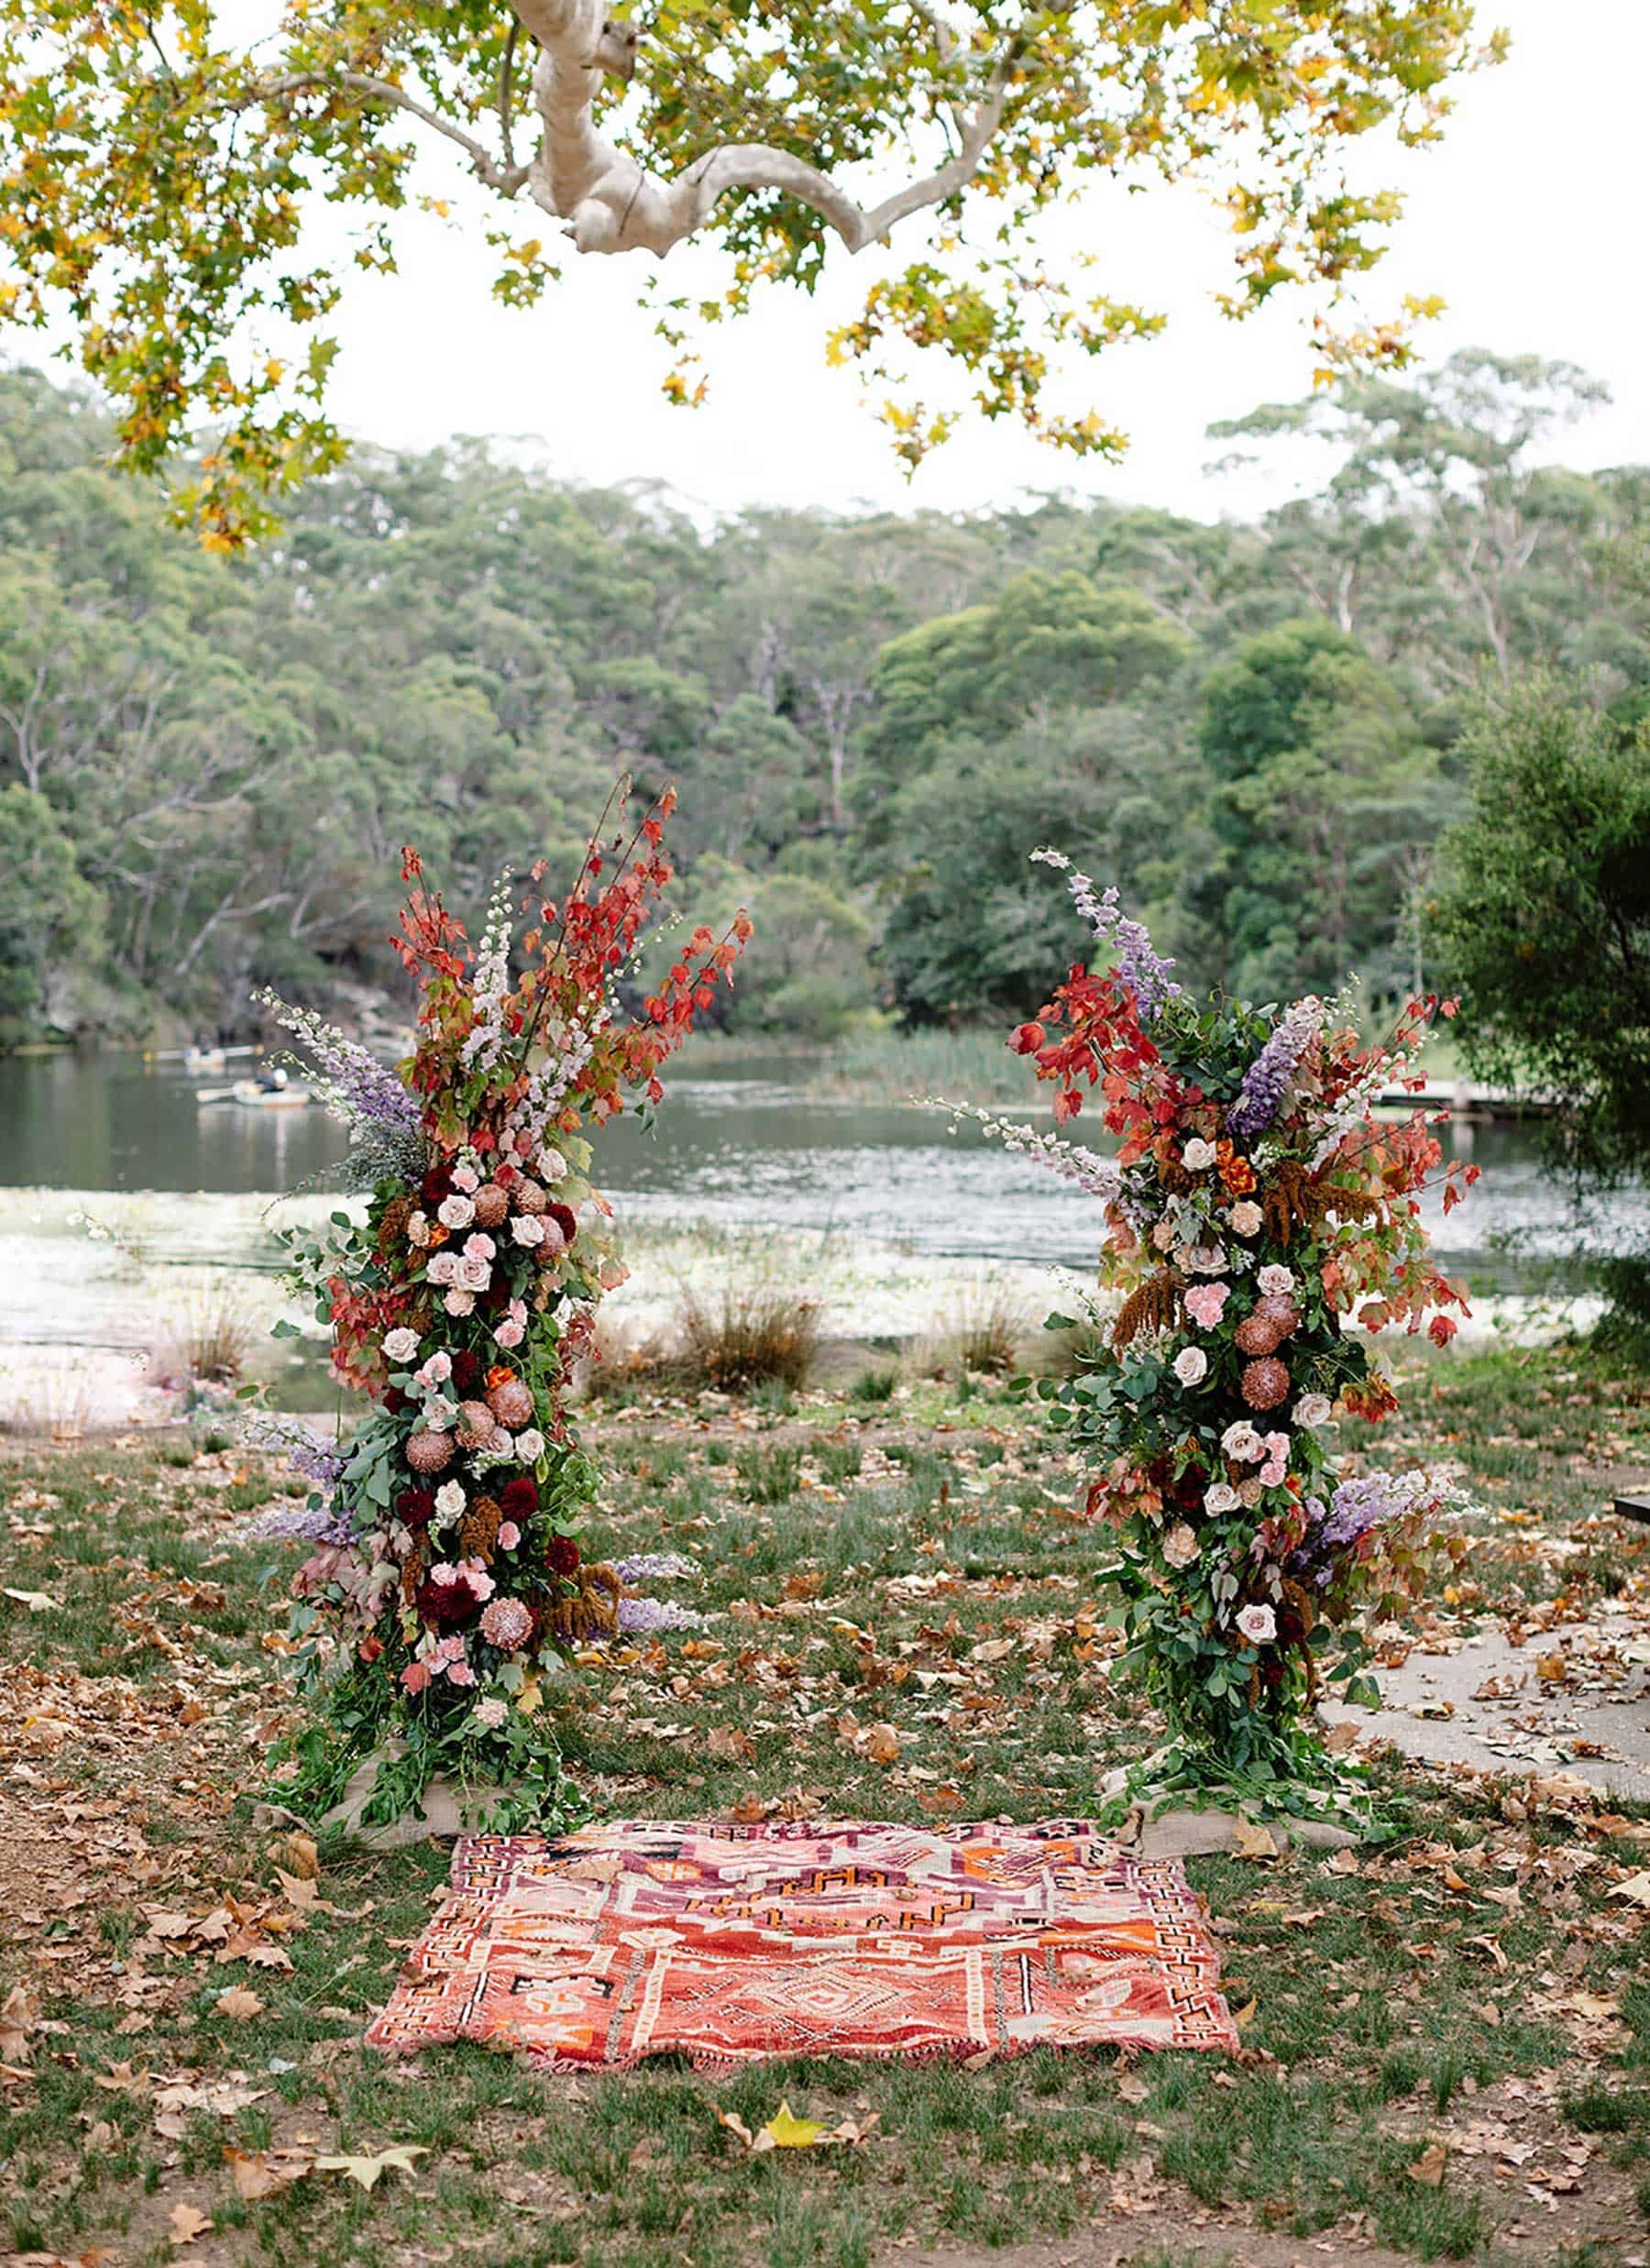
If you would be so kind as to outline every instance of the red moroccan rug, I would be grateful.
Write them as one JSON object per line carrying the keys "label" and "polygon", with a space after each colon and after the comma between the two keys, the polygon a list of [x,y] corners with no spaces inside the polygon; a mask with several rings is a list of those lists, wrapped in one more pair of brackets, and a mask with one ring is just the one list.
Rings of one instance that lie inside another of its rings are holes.
{"label": "red moroccan rug", "polygon": [[1179,1861],[1138,1861],[1084,1822],[962,1825],[949,1830],[815,1822],[744,1825],[635,1821],[592,1827],[559,1839],[475,1837],[456,1845],[449,1897],[414,1947],[390,2005],[367,2034],[372,2045],[402,2052],[461,2039],[516,2049],[559,2068],[622,2068],[650,2055],[679,2052],[702,2068],[791,2054],[917,2057],[1091,2045],[1238,2049],[1238,2034],[1217,1987],[1219,1959]]}

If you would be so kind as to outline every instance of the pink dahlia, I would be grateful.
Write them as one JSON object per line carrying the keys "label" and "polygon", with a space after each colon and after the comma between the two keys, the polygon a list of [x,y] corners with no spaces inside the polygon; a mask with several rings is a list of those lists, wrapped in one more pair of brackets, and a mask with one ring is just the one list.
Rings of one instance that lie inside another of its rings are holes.
{"label": "pink dahlia", "polygon": [[506,1596],[495,1598],[488,1603],[480,1618],[481,1635],[488,1642],[505,1653],[518,1651],[529,1642],[534,1631],[534,1618],[530,1609],[520,1600]]}

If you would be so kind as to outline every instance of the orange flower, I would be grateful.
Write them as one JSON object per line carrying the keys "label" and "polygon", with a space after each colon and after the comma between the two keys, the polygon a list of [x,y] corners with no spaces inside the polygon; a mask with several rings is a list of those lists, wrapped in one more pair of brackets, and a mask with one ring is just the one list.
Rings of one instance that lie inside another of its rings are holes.
{"label": "orange flower", "polygon": [[1237,1153],[1230,1140],[1223,1138],[1216,1144],[1217,1169],[1222,1184],[1229,1194],[1235,1196],[1246,1195],[1253,1192],[1257,1185],[1256,1174],[1248,1160]]}

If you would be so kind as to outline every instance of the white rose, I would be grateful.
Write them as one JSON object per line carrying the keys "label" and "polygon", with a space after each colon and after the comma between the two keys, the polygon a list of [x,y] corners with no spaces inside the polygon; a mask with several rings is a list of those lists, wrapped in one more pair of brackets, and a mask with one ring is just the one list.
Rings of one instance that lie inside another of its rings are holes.
{"label": "white rose", "polygon": [[1205,1492],[1203,1500],[1205,1510],[1215,1514],[1227,1514],[1238,1509],[1240,1502],[1238,1492],[1229,1483],[1223,1481],[1213,1484]]}
{"label": "white rose", "polygon": [[457,1404],[445,1396],[434,1396],[426,1402],[424,1414],[424,1421],[427,1428],[434,1431],[445,1431],[453,1424],[458,1415]]}
{"label": "white rose", "polygon": [[1271,1295],[1287,1294],[1294,1289],[1295,1278],[1292,1270],[1281,1264],[1272,1263],[1260,1269],[1257,1281],[1262,1294]]}
{"label": "white rose", "polygon": [[1243,1238],[1251,1238],[1259,1233],[1263,1224],[1263,1217],[1260,1207],[1251,1200],[1245,1199],[1233,1206],[1227,1217],[1231,1227],[1235,1233]]}
{"label": "white rose", "polygon": [[1260,1646],[1271,1643],[1276,1635],[1276,1618],[1271,1606],[1252,1602],[1241,1611],[1237,1618],[1237,1626],[1242,1635],[1251,1644]]}
{"label": "white rose", "polygon": [[486,1259],[478,1257],[460,1259],[458,1266],[457,1284],[460,1289],[472,1294],[478,1294],[487,1290],[491,1279],[490,1264]]}
{"label": "white rose", "polygon": [[1192,1272],[1211,1276],[1220,1274],[1226,1267],[1226,1257],[1223,1247],[1216,1243],[1201,1243],[1187,1251],[1187,1264]]}
{"label": "white rose", "polygon": [[566,1161],[561,1152],[554,1148],[546,1148],[541,1152],[537,1161],[537,1171],[540,1178],[546,1183],[558,1182],[566,1177],[568,1170]]}
{"label": "white rose", "polygon": [[1187,1171],[1196,1173],[1205,1171],[1216,1162],[1216,1151],[1214,1146],[1202,1138],[1194,1138],[1185,1143],[1182,1151],[1182,1162]]}
{"label": "white rose", "polygon": [[1222,1448],[1228,1457],[1239,1461],[1257,1461],[1265,1455],[1264,1444],[1252,1424],[1247,1421],[1237,1421],[1227,1428],[1222,1437]]}
{"label": "white rose", "polygon": [[444,1524],[461,1518],[466,1509],[467,1500],[463,1487],[457,1481],[448,1481],[438,1490],[435,1499],[436,1518]]}
{"label": "white rose", "polygon": [[1201,1348],[1188,1346],[1182,1350],[1173,1362],[1174,1374],[1183,1386],[1192,1387],[1201,1382],[1207,1373],[1208,1366],[1207,1356]]}
{"label": "white rose", "polygon": [[387,1333],[383,1341],[382,1350],[387,1360],[397,1364],[408,1362],[416,1355],[420,1342],[417,1333],[405,1327],[400,1327]]}
{"label": "white rose", "polygon": [[459,1255],[451,1251],[439,1251],[427,1262],[426,1274],[428,1281],[439,1286],[451,1286],[457,1283],[460,1264]]}
{"label": "white rose", "polygon": [[1294,1421],[1297,1426],[1311,1428],[1315,1428],[1330,1423],[1333,1415],[1333,1406],[1328,1397],[1320,1393],[1308,1393],[1295,1405]]}
{"label": "white rose", "polygon": [[523,1463],[534,1464],[544,1455],[545,1445],[542,1433],[537,1428],[529,1428],[516,1435],[514,1446],[516,1457]]}
{"label": "white rose", "polygon": [[456,1317],[467,1317],[474,1312],[475,1295],[470,1290],[456,1288],[446,1292],[444,1301],[445,1311],[450,1316]]}
{"label": "white rose", "polygon": [[530,1215],[519,1215],[512,1217],[511,1227],[512,1237],[517,1245],[530,1249],[537,1246],[543,1241],[544,1223],[540,1217]]}
{"label": "white rose", "polygon": [[456,1231],[468,1228],[474,1220],[475,1210],[472,1199],[461,1194],[453,1194],[444,1200],[438,1210],[438,1218],[449,1230]]}

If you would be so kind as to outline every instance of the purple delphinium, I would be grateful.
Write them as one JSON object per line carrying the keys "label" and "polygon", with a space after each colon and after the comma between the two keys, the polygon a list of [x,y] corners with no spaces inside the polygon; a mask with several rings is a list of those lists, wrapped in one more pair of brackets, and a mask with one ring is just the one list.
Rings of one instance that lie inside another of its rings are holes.
{"label": "purple delphinium", "polygon": [[1289,1562],[1290,1572],[1299,1579],[1310,1578],[1319,1589],[1326,1588],[1334,1576],[1336,1560],[1373,1531],[1412,1512],[1434,1486],[1425,1472],[1414,1470],[1397,1474],[1380,1470],[1338,1482],[1327,1504],[1318,1495],[1306,1500],[1309,1528]]}
{"label": "purple delphinium", "polygon": [[327,1489],[335,1488],[348,1461],[350,1452],[338,1443],[322,1438],[294,1418],[267,1412],[255,1412],[247,1417],[238,1429],[244,1446],[258,1451],[283,1456],[294,1471]]}
{"label": "purple delphinium", "polygon": [[1225,1131],[1233,1141],[1248,1144],[1262,1135],[1275,1121],[1304,1051],[1323,1023],[1324,1004],[1312,995],[1295,1003],[1282,1018],[1243,1078],[1238,1096],[1226,1114]]}
{"label": "purple delphinium", "polygon": [[321,1073],[320,1093],[328,1111],[353,1128],[363,1129],[413,1130],[421,1125],[421,1106],[392,1069],[380,1062],[370,1051],[304,1007],[291,1006],[269,989],[256,996],[272,1016],[303,1045]]}
{"label": "purple delphinium", "polygon": [[677,1554],[654,1552],[632,1555],[613,1562],[614,1569],[622,1583],[632,1585],[643,1582],[691,1576],[697,1571],[692,1561]]}
{"label": "purple delphinium", "polygon": [[342,1546],[354,1540],[350,1522],[337,1511],[332,1500],[310,1500],[280,1505],[253,1517],[239,1531],[247,1540],[287,1540]]}
{"label": "purple delphinium", "polygon": [[1031,853],[1034,860],[1064,872],[1074,906],[1090,926],[1097,941],[1109,949],[1117,976],[1134,992],[1141,1019],[1149,1022],[1183,988],[1169,974],[1175,963],[1157,953],[1144,925],[1123,915],[1116,885],[1097,896],[1092,877],[1074,868],[1066,854],[1045,848]]}
{"label": "purple delphinium", "polygon": [[640,1635],[671,1629],[697,1628],[702,1624],[704,1617],[695,1611],[669,1602],[644,1597],[620,1600],[617,1611],[619,1631],[628,1635]]}

